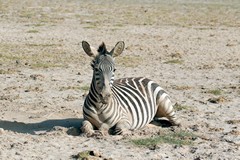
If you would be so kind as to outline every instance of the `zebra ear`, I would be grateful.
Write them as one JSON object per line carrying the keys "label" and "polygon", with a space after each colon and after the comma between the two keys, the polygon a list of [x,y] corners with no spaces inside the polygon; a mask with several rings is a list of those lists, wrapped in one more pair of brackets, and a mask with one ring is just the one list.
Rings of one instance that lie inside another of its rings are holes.
{"label": "zebra ear", "polygon": [[123,52],[124,48],[125,45],[123,41],[119,41],[111,51],[110,53],[113,57],[117,57],[118,56]]}
{"label": "zebra ear", "polygon": [[90,46],[88,42],[84,41],[82,41],[82,47],[86,54],[91,57],[96,57],[97,56],[96,49]]}

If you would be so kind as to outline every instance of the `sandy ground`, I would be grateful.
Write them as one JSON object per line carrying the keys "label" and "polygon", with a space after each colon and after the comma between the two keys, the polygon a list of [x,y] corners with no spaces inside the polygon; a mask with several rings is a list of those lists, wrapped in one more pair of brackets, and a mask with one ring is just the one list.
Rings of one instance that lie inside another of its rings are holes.
{"label": "sandy ground", "polygon": [[[80,157],[79,153],[86,151],[94,151],[93,156],[87,156],[91,159],[216,159],[240,159],[240,11],[240,5],[238,1],[142,1],[123,1],[119,2],[111,1],[17,1],[0,1],[0,159],[4,160],[9,159],[75,159]],[[182,123],[181,128],[163,127],[149,125],[127,137],[118,136],[96,137],[89,138],[82,135],[79,130],[82,120],[82,105],[90,83],[92,74],[90,63],[91,59],[85,55],[80,45],[82,40],[86,40],[96,48],[103,40],[110,50],[118,41],[123,40],[126,46],[124,53],[116,59],[117,68],[116,78],[139,76],[145,76],[157,82],[168,91],[176,107],[177,113]],[[191,145],[180,145],[165,143],[160,143],[154,146],[138,146],[132,143],[132,139],[158,136],[165,133],[183,132],[193,133],[197,137],[191,140]]]}

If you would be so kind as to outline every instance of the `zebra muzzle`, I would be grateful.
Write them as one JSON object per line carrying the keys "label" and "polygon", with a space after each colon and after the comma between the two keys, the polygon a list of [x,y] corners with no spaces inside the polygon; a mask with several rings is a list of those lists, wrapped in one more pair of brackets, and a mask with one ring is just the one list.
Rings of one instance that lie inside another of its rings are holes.
{"label": "zebra muzzle", "polygon": [[100,98],[102,103],[105,104],[109,103],[109,102],[111,98],[111,94],[100,94]]}

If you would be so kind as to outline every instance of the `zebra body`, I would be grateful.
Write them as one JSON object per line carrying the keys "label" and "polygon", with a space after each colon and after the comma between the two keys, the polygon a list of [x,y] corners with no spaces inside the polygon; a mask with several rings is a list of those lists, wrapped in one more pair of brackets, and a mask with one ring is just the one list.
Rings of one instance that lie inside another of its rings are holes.
{"label": "zebra body", "polygon": [[[94,127],[106,133],[110,128],[114,128],[114,134],[123,134],[129,130],[133,130],[141,128],[148,124],[156,117],[165,117],[174,125],[178,125],[179,123],[177,119],[168,95],[158,84],[146,78],[141,77],[133,78],[125,78],[114,80],[115,65],[112,57],[116,54],[119,55],[123,51],[124,43],[118,42],[111,52],[107,52],[104,42],[99,48],[97,54],[94,54],[88,43],[84,41],[83,46],[84,51],[90,56],[94,57],[92,65],[94,71],[91,86],[88,94],[85,100],[83,108],[84,121],[81,130],[89,135],[95,135]],[[119,53],[113,53],[115,52],[121,52]]]}

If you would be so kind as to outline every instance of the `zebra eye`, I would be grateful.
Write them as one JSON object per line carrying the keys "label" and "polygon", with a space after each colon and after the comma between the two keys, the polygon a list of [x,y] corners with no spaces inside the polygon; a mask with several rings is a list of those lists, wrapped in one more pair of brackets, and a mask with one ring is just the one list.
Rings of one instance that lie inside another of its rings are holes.
{"label": "zebra eye", "polygon": [[94,68],[94,71],[99,71],[99,68]]}
{"label": "zebra eye", "polygon": [[117,69],[112,70],[115,72],[116,70]]}

